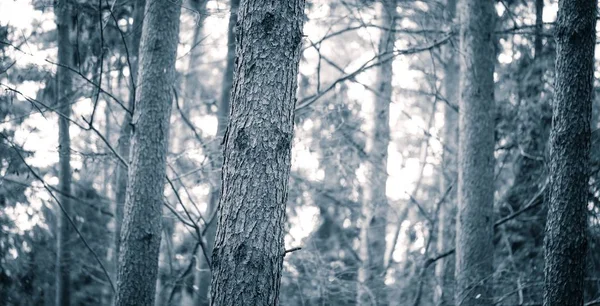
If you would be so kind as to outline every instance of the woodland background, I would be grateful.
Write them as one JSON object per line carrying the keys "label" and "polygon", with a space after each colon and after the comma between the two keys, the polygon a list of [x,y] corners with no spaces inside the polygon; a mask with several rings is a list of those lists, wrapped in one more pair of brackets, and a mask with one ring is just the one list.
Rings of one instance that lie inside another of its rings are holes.
{"label": "woodland background", "polygon": [[[307,2],[300,63],[285,235],[286,250],[279,296],[280,305],[354,305],[362,285],[357,278],[364,259],[361,231],[367,194],[384,194],[387,210],[375,231],[385,244],[376,246],[384,264],[373,268],[381,277],[372,299],[384,299],[391,305],[444,305],[444,293],[453,291],[453,263],[458,104],[457,29],[454,0],[397,1],[393,19],[379,2],[366,0],[315,0]],[[5,305],[55,305],[58,255],[70,265],[70,297],[72,305],[110,305],[113,294],[108,276],[115,282],[116,260],[127,177],[117,156],[128,156],[130,120],[127,113],[136,88],[133,75],[139,42],[139,0],[74,0],[70,40],[74,43],[69,131],[72,185],[67,193],[59,185],[59,150],[65,147],[57,123],[62,114],[57,100],[58,36],[52,2],[40,0],[4,0],[0,1],[0,297]],[[555,40],[553,36],[557,7],[555,0],[496,0],[494,96],[494,200],[493,279],[494,305],[541,305],[544,275],[543,248],[548,178],[548,144],[554,89]],[[214,242],[215,213],[220,177],[221,140],[226,124],[230,88],[233,78],[235,9],[240,0],[225,1],[189,0],[182,4],[167,166],[168,183],[165,188],[156,305],[201,305],[205,302],[211,272],[205,260]],[[595,93],[592,124],[588,217],[588,252],[584,285],[586,305],[600,305],[600,209],[598,113],[599,95]],[[372,116],[374,102],[382,95],[375,82],[387,76],[389,80],[389,120],[377,120]],[[70,201],[69,217],[78,230],[66,233],[57,249],[58,220],[64,216],[59,201]],[[368,158],[367,146],[376,146],[388,154],[383,163]],[[372,128],[388,126],[389,137],[370,139]],[[368,175],[374,172],[386,173],[383,180]],[[381,47],[382,35],[393,44]]]}

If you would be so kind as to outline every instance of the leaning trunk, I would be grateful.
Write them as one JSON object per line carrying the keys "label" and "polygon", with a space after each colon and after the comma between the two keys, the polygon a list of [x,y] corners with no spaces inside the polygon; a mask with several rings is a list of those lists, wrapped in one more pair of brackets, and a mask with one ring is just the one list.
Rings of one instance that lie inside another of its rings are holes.
{"label": "leaning trunk", "polygon": [[[135,101],[135,93],[137,74],[137,65],[139,50],[141,31],[144,15],[145,0],[137,0],[134,6],[134,21],[132,27],[133,32],[129,44],[129,61],[131,64],[131,78],[132,82],[131,87],[128,110],[133,112]],[[127,175],[127,166],[119,162],[116,168],[115,197],[115,237],[114,237],[116,260],[117,262],[120,252],[120,237],[123,215],[123,209],[126,201]],[[131,114],[126,112],[123,119],[119,136],[117,149],[120,156],[129,162],[131,143],[132,126],[131,125]],[[117,263],[115,261],[115,275]]]}
{"label": "leaning trunk", "polygon": [[153,0],[146,4],[144,21],[141,39],[141,48],[138,73],[140,86],[136,93],[136,102],[132,125],[131,162],[129,166],[129,177],[121,238],[121,248],[119,257],[116,305],[153,305],[154,301],[161,233],[161,212],[166,171],[166,163],[169,129],[169,121],[173,96],[173,88],[181,6],[170,2]]}
{"label": "leaning trunk", "polygon": [[70,144],[69,121],[71,113],[72,87],[72,76],[68,67],[73,66],[73,49],[69,36],[74,26],[72,22],[73,18],[72,5],[69,0],[55,1],[55,10],[58,38],[58,65],[57,69],[58,101],[57,101],[59,116],[59,187],[60,193],[58,197],[63,211],[58,211],[56,270],[56,306],[70,305],[70,262],[65,245],[70,239],[70,234],[73,230],[68,220],[71,209],[70,197],[72,180],[70,162]]}
{"label": "leaning trunk", "polygon": [[224,140],[223,182],[216,239],[213,252],[211,298],[211,305],[277,305],[284,255],[284,238],[287,192],[290,169],[298,70],[304,13],[304,0],[297,0],[268,2],[253,0],[242,1],[239,11],[237,34],[237,56],[232,96],[231,117]]}
{"label": "leaning trunk", "polygon": [[493,77],[495,54],[492,38],[494,34],[495,7],[492,1],[464,0],[461,5],[460,16],[461,21],[460,38],[460,66],[461,70],[459,112],[458,189],[458,204],[456,242],[456,284],[455,297],[456,305],[491,305],[493,301],[492,281],[493,277],[493,209],[494,191],[494,84]]}
{"label": "leaning trunk", "polygon": [[557,51],[555,85],[555,94],[550,141],[550,177],[549,206],[545,240],[545,270],[544,305],[583,305],[584,276],[587,250],[587,216],[590,142],[591,134],[591,120],[594,74],[594,60],[596,13],[597,2],[593,0],[576,0],[570,1],[560,0],[555,34]]}
{"label": "leaning trunk", "polygon": [[389,106],[392,96],[392,70],[395,36],[393,30],[397,17],[396,0],[383,0],[380,13],[382,20],[382,30],[379,42],[379,61],[382,62],[377,71],[375,90],[374,105],[370,120],[372,125],[367,134],[366,152],[369,160],[367,164],[367,182],[371,185],[365,187],[363,206],[364,222],[361,231],[361,247],[360,251],[363,264],[359,272],[360,283],[358,301],[362,305],[388,305],[385,281],[385,269],[384,256],[386,248],[387,202],[386,188],[387,176],[387,154],[390,136],[389,119]]}
{"label": "leaning trunk", "polygon": [[235,28],[237,20],[237,14],[240,0],[231,0],[230,5],[230,15],[228,23],[227,50],[225,71],[224,72],[221,91],[221,97],[219,102],[217,115],[218,123],[216,139],[214,142],[214,152],[218,153],[213,155],[214,166],[209,203],[205,215],[208,219],[207,228],[204,235],[206,251],[199,250],[198,256],[200,269],[196,270],[195,281],[195,287],[198,288],[194,300],[194,305],[209,305],[209,292],[211,280],[211,274],[210,267],[203,254],[211,254],[214,246],[217,224],[215,215],[219,201],[221,188],[221,169],[223,162],[222,150],[221,146],[227,125],[228,121],[230,106],[231,88],[233,80],[235,53]]}

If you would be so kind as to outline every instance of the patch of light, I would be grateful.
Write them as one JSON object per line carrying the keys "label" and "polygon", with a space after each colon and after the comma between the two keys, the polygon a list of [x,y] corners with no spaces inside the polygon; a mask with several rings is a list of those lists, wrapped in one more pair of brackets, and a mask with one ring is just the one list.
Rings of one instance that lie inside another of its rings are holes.
{"label": "patch of light", "polygon": [[544,23],[548,23],[553,22],[556,20],[558,9],[558,3],[556,2],[552,2],[549,6],[547,3],[544,7],[543,15],[542,18]]}
{"label": "patch of light", "polygon": [[289,221],[292,226],[290,227],[289,234],[290,237],[286,237],[285,241],[286,245],[286,250],[297,245],[292,245],[304,239],[310,235],[313,231],[318,222],[319,218],[319,209],[314,206],[306,206],[301,206],[296,209],[296,215],[290,218]]}
{"label": "patch of light", "polygon": [[31,81],[25,81],[17,85],[16,89],[22,93],[24,95],[32,98],[36,96],[38,90],[41,86],[41,84],[37,82]]}
{"label": "patch of light", "polygon": [[8,1],[0,1],[0,25],[4,26],[9,25],[15,27],[19,29],[29,29],[31,25],[32,20],[38,19],[42,17],[42,12],[34,9],[30,0],[10,0]]}
{"label": "patch of light", "polygon": [[57,121],[56,116],[49,113],[45,114],[45,119],[40,113],[35,113],[30,116],[16,129],[14,139],[17,144],[22,144],[25,150],[35,152],[32,156],[27,158],[28,163],[33,167],[42,168],[50,166],[57,163],[59,158],[57,151],[58,140]]}
{"label": "patch of light", "polygon": [[207,135],[213,137],[216,135],[218,126],[218,120],[216,116],[210,115],[205,115],[200,118],[196,117],[194,118],[190,118],[190,119],[194,124],[194,125]]}
{"label": "patch of light", "polygon": [[501,52],[498,57],[498,61],[502,64],[510,64],[513,60],[512,56],[508,54],[506,53],[508,52]]}

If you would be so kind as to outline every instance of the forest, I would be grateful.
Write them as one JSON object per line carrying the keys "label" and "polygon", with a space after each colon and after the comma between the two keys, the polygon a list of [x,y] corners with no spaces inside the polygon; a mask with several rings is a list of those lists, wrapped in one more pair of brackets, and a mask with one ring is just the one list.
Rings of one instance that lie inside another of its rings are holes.
{"label": "forest", "polygon": [[596,66],[598,0],[0,0],[0,305],[233,306],[237,305],[486,306],[600,306],[600,71]]}

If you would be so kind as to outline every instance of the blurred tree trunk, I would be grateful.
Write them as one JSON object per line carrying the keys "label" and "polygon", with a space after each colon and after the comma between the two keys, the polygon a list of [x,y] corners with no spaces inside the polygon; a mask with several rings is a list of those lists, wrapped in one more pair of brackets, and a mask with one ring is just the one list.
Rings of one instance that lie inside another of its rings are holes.
{"label": "blurred tree trunk", "polygon": [[[437,253],[441,254],[453,248],[455,243],[456,190],[456,186],[451,186],[457,182],[457,170],[458,118],[458,112],[448,105],[444,105],[444,125],[442,134],[444,145],[449,149],[443,150],[442,173],[440,188],[441,195],[445,193],[448,188],[454,188],[447,196],[444,202],[440,204],[437,220]],[[454,305],[454,262],[453,255],[436,261],[435,273],[437,286],[434,292],[434,305]],[[443,48],[445,62],[443,64],[444,74],[443,85],[444,97],[451,105],[458,105],[459,98],[458,94],[459,84],[458,74],[460,75],[457,57],[457,51],[453,45],[448,45]],[[446,20],[452,26],[455,21],[457,0],[446,0]]]}
{"label": "blurred tree trunk", "polygon": [[[207,16],[206,6],[209,0],[190,0],[190,5],[195,15],[195,19],[194,21],[196,24],[193,31],[192,44],[189,56],[188,69],[185,78],[185,101],[199,101],[200,97],[200,93],[199,70],[199,64],[202,53],[202,49],[201,46],[203,37],[202,37],[204,22]],[[189,102],[185,104],[190,104]]]}
{"label": "blurred tree trunk", "polygon": [[248,0],[241,3],[238,21],[235,78],[233,86],[231,119],[223,142],[225,146],[223,173],[223,193],[220,200],[219,219],[212,261],[211,305],[277,305],[283,261],[285,254],[284,237],[288,180],[290,170],[298,71],[304,14],[304,0],[266,2],[254,0]]}
{"label": "blurred tree trunk", "polygon": [[587,240],[587,217],[590,143],[591,131],[590,127],[593,95],[596,10],[597,0],[580,0],[568,1],[560,0],[555,33],[557,49],[554,104],[550,140],[550,177],[549,206],[545,240],[545,272],[544,305],[584,305],[584,275],[586,264]]}
{"label": "blurred tree trunk", "polygon": [[55,1],[55,12],[58,40],[57,93],[59,135],[59,187],[60,193],[58,197],[64,211],[58,210],[57,222],[56,279],[56,306],[70,306],[70,259],[67,253],[67,244],[70,240],[72,229],[66,216],[71,214],[71,203],[70,199],[72,178],[70,162],[71,157],[70,153],[71,149],[70,145],[69,120],[71,113],[71,105],[73,97],[72,82],[72,76],[68,68],[73,66],[74,52],[70,38],[71,32],[74,28],[73,8],[70,0]]}
{"label": "blurred tree trunk", "polygon": [[152,305],[154,301],[161,233],[161,217],[166,169],[166,163],[169,129],[169,120],[172,106],[176,53],[178,43],[180,6],[168,1],[151,0],[146,4],[141,38],[139,68],[139,84],[142,84],[136,92],[135,112],[132,121],[131,161],[129,167],[129,176],[121,238],[122,242],[119,258],[116,305]]}
{"label": "blurred tree trunk", "polygon": [[374,105],[371,120],[372,125],[368,131],[365,151],[368,155],[367,168],[367,181],[370,185],[365,187],[364,191],[363,210],[364,220],[361,232],[361,247],[360,254],[363,264],[359,272],[360,283],[358,302],[362,305],[388,305],[385,281],[385,269],[384,256],[386,248],[387,202],[386,188],[387,176],[387,154],[390,136],[389,119],[389,106],[392,96],[392,81],[393,73],[392,69],[395,38],[394,32],[386,29],[394,29],[398,12],[396,10],[397,5],[396,0],[382,0],[380,15],[382,19],[382,30],[379,42],[379,60],[383,63],[378,66],[375,87]]}
{"label": "blurred tree trunk", "polygon": [[[213,153],[214,168],[211,174],[212,180],[209,202],[206,210],[205,217],[208,218],[208,227],[204,235],[206,241],[205,245],[207,249],[205,254],[212,254],[215,238],[217,226],[217,222],[215,216],[219,202],[221,187],[221,170],[223,163],[222,147],[223,139],[228,122],[230,106],[231,90],[233,81],[235,54],[235,28],[237,20],[237,14],[240,0],[230,0],[230,14],[228,24],[227,47],[226,63],[222,81],[221,96],[219,102],[217,115],[218,123],[216,139],[213,143],[214,148]],[[202,250],[199,250],[197,256],[199,260],[199,269],[196,270],[196,274],[194,280],[197,291],[194,297],[194,305],[209,305],[209,293],[211,281],[211,273],[209,265],[205,258]]]}
{"label": "blurred tree trunk", "polygon": [[[129,48],[129,61],[131,64],[131,78],[134,82],[131,85],[128,104],[128,109],[133,112],[135,101],[135,92],[138,68],[138,60],[140,41],[144,16],[145,0],[136,0],[134,4],[132,32],[128,46]],[[127,166],[119,162],[116,168],[116,180],[114,188],[115,192],[115,255],[115,274],[117,273],[116,268],[118,264],[120,249],[121,230],[123,218],[123,209],[125,204],[128,174]],[[123,119],[119,136],[117,149],[120,156],[130,163],[131,133],[132,135],[131,116],[129,113],[125,113]]]}
{"label": "blurred tree trunk", "polygon": [[461,28],[460,33],[460,65],[461,69],[459,111],[458,194],[458,203],[456,245],[456,286],[455,293],[456,305],[489,305],[493,303],[492,281],[493,277],[493,211],[494,189],[494,84],[493,78],[495,55],[493,36],[496,12],[492,1],[464,0],[460,7]]}

